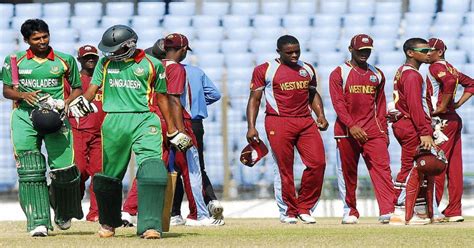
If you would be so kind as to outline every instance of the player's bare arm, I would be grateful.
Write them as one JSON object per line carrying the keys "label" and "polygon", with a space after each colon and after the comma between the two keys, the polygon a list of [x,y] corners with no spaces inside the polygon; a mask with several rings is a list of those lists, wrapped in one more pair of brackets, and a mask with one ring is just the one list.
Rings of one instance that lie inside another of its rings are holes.
{"label": "player's bare arm", "polygon": [[[86,92],[84,92],[83,96],[87,101],[91,102],[95,97],[99,89],[99,86],[92,84],[91,83]],[[71,99],[74,99],[78,96],[75,97]]]}
{"label": "player's bare arm", "polygon": [[473,94],[469,92],[464,92],[463,94],[458,101],[454,103],[454,105],[455,109],[456,109],[462,106]]}
{"label": "player's bare arm", "polygon": [[65,102],[65,107],[66,111],[68,110],[69,106],[70,103],[79,96],[83,93],[82,88],[73,88],[71,92],[71,93],[67,99],[65,99],[64,104]]}
{"label": "player's bare arm", "polygon": [[3,86],[3,96],[8,99],[14,100],[15,101],[19,100],[23,100],[27,102],[30,106],[35,106],[39,99],[39,95],[38,94],[42,91],[40,90],[29,92],[22,92],[14,90],[12,86],[9,86],[5,84]]}
{"label": "player's bare arm", "polygon": [[170,109],[169,99],[166,93],[157,93],[157,104],[165,120],[168,129],[168,133],[173,133],[177,131]]}
{"label": "player's bare arm", "polygon": [[250,143],[255,140],[260,141],[259,135],[257,130],[255,126],[256,120],[258,115],[259,107],[261,103],[261,99],[263,94],[263,90],[258,90],[256,91],[251,91],[250,94],[246,112],[247,114],[248,131],[246,137],[248,142]]}
{"label": "player's bare arm", "polygon": [[310,102],[310,106],[317,116],[317,118],[316,122],[319,129],[323,131],[327,130],[329,124],[325,117],[324,109],[321,97],[320,96],[316,89],[311,89],[309,90],[310,94],[309,100]]}
{"label": "player's bare arm", "polygon": [[[171,113],[171,118],[173,121],[176,129],[181,133],[186,133],[185,131],[182,108],[180,101],[180,95],[178,95],[168,94],[169,109]],[[169,130],[168,131],[169,133],[173,133]]]}

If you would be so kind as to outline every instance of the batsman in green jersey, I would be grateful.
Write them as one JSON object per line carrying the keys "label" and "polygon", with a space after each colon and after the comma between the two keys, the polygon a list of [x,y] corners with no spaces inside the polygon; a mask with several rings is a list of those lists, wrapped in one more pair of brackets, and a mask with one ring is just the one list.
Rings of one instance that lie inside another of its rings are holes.
{"label": "batsman in green jersey", "polygon": [[[49,26],[41,19],[29,19],[22,24],[21,30],[24,40],[30,46],[28,50],[15,53],[6,57],[2,72],[4,97],[16,101],[16,108],[12,111],[11,130],[19,180],[19,194],[20,204],[27,218],[27,228],[31,236],[48,236],[48,230],[53,230],[50,218],[50,203],[55,212],[55,222],[61,230],[70,229],[72,217],[79,219],[83,217],[79,184],[80,177],[78,169],[74,164],[74,159],[71,130],[68,121],[64,118],[66,110],[70,102],[82,93],[78,70],[75,59],[70,55],[55,51],[49,46]],[[45,174],[46,170],[46,163],[50,168],[51,184],[48,191]],[[43,140],[46,147],[48,159],[47,164],[44,155],[40,151]]]}
{"label": "batsman in green jersey", "polygon": [[[170,138],[171,143],[177,145],[189,138],[185,134],[179,133],[171,120],[166,93],[167,92],[163,66],[159,60],[145,54],[143,50],[136,49],[137,35],[130,27],[123,25],[115,25],[106,30],[98,47],[106,57],[100,59],[95,69],[91,83],[87,91],[71,103],[70,110],[73,116],[81,117],[93,111],[91,101],[101,86],[103,94],[103,109],[106,114],[102,127],[103,164],[102,173],[95,174],[93,181],[98,207],[100,227],[99,232],[99,237],[110,237],[114,236],[116,228],[122,225],[121,215],[122,193],[122,181],[128,166],[132,150],[135,154],[138,170],[136,175],[138,190],[138,217],[137,234],[146,239],[159,239],[162,235],[162,216],[164,197],[167,181],[167,170],[162,159],[162,144],[161,125],[158,116],[149,110],[151,105],[158,104],[168,127],[168,132],[173,134]],[[153,94],[157,94],[157,103],[153,102]]]}

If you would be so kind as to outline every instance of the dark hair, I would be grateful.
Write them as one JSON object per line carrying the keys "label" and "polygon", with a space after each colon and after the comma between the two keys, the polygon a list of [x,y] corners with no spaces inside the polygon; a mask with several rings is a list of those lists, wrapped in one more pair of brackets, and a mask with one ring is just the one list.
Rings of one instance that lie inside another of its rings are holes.
{"label": "dark hair", "polygon": [[407,53],[407,51],[413,48],[418,44],[428,44],[428,43],[425,39],[419,38],[411,38],[407,40],[406,40],[404,44],[403,45],[403,50],[406,55]]}
{"label": "dark hair", "polygon": [[288,35],[284,35],[279,38],[278,37],[277,43],[277,47],[278,49],[282,49],[283,46],[289,44],[299,44],[299,42],[294,36]]}
{"label": "dark hair", "polygon": [[22,33],[24,39],[26,40],[35,32],[44,32],[49,34],[49,28],[46,22],[40,19],[28,19],[22,24],[21,29],[21,35]]}

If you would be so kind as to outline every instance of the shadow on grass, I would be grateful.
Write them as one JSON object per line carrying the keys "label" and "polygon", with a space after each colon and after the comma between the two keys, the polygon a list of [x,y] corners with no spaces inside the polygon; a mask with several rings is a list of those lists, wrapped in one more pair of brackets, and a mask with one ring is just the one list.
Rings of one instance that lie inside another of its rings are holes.
{"label": "shadow on grass", "polygon": [[[196,233],[163,233],[163,238],[167,239],[172,238],[178,238],[182,237],[197,236],[201,234]],[[125,234],[115,235],[115,237],[122,238],[138,238],[139,236],[135,233],[131,233],[129,234]]]}
{"label": "shadow on grass", "polygon": [[92,235],[96,234],[96,232],[88,231],[76,231],[74,232],[69,232],[53,233],[48,233],[48,236],[65,236],[82,235]]}

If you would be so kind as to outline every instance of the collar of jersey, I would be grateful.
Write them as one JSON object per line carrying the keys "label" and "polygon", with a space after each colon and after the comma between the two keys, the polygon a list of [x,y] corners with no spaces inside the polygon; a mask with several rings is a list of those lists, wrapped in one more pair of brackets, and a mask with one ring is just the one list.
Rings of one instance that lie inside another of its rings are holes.
{"label": "collar of jersey", "polygon": [[[50,51],[46,58],[49,60],[54,61],[55,54],[54,53],[53,48],[49,47],[50,49]],[[26,56],[28,60],[32,59],[33,58],[37,56],[30,50],[32,49],[28,49],[26,52]]]}
{"label": "collar of jersey", "polygon": [[126,59],[125,62],[131,62],[129,61],[133,60],[137,63],[138,63],[144,58],[146,54],[145,54],[144,50],[140,49],[137,49],[138,52],[136,56],[132,58]]}

